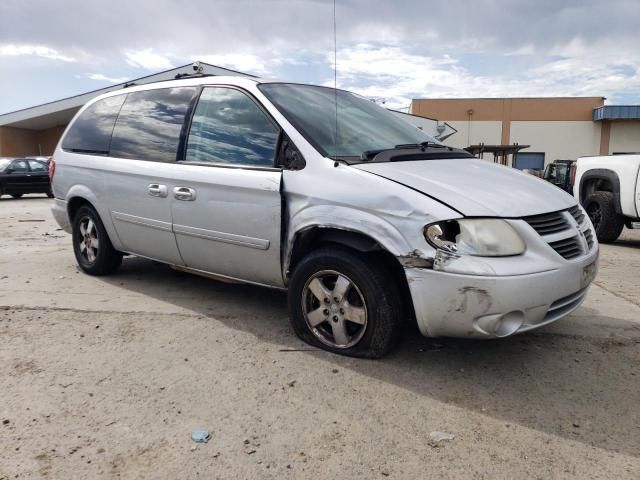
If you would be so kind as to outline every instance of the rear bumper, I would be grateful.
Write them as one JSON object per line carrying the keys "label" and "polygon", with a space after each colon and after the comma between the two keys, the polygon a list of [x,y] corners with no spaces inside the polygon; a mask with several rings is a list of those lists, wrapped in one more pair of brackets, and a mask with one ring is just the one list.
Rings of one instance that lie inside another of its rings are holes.
{"label": "rear bumper", "polygon": [[409,268],[405,269],[419,328],[423,335],[432,337],[443,336],[481,338],[499,338],[537,328],[555,321],[576,309],[584,300],[590,281],[585,281],[584,274],[585,268],[597,261],[599,252],[595,251],[575,262],[567,262],[560,268],[549,271],[515,276],[477,276],[449,273],[420,268]]}
{"label": "rear bumper", "polygon": [[68,233],[72,233],[70,221],[68,216],[67,203],[66,201],[56,198],[55,198],[53,202],[53,206],[51,208],[52,213],[56,221],[61,228]]}

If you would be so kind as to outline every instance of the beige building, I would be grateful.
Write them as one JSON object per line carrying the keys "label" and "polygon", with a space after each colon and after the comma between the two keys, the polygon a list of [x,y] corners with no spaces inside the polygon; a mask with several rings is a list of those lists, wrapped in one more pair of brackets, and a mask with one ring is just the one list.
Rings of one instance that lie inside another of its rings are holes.
{"label": "beige building", "polygon": [[461,148],[479,144],[492,145],[520,144],[531,145],[517,155],[515,168],[540,168],[556,159],[575,159],[580,156],[640,152],[640,106],[604,106],[604,97],[569,97],[565,98],[423,99],[412,100],[411,114],[434,118],[451,125],[457,132],[444,142],[448,145]]}

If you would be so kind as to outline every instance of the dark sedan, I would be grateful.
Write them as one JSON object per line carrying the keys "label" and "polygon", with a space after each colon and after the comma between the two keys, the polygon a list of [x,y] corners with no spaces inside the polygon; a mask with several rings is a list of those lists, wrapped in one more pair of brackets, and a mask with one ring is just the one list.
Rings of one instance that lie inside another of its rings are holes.
{"label": "dark sedan", "polygon": [[54,197],[51,190],[47,164],[43,161],[29,158],[20,158],[16,159],[2,158],[0,161],[0,196],[5,195],[10,195],[15,198],[19,198],[23,195],[29,193],[45,193],[49,198]]}

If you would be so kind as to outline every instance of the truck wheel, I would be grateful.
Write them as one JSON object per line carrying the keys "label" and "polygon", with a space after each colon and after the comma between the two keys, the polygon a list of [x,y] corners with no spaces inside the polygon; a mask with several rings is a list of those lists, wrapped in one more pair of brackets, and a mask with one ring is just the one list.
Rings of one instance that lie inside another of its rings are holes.
{"label": "truck wheel", "polygon": [[594,227],[599,242],[604,243],[609,243],[614,241],[618,238],[624,227],[624,217],[616,213],[615,204],[615,199],[613,193],[604,191],[598,191],[588,196],[584,204],[585,209]]}
{"label": "truck wheel", "polygon": [[398,339],[402,322],[402,311],[401,296],[398,287],[381,268],[358,253],[337,246],[322,248],[306,256],[296,267],[290,280],[289,305],[292,325],[295,332],[303,341],[326,350],[343,355],[365,358],[380,358],[392,348]]}
{"label": "truck wheel", "polygon": [[85,205],[78,209],[73,221],[72,238],[75,257],[79,265],[85,273],[97,276],[113,273],[120,265],[122,260],[122,254],[114,249],[98,214],[92,207]]}
{"label": "truck wheel", "polygon": [[10,195],[12,196],[12,197],[16,199],[18,199],[22,197],[24,195],[21,193],[15,193]]}

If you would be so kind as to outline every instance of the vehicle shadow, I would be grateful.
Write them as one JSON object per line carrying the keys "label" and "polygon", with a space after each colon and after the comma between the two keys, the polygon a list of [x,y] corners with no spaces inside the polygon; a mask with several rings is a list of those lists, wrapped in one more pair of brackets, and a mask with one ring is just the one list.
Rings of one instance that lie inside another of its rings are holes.
{"label": "vehicle shadow", "polygon": [[617,241],[612,244],[618,247],[636,249],[640,248],[640,240],[630,239],[618,239]]}
{"label": "vehicle shadow", "polygon": [[367,376],[449,404],[542,432],[612,451],[640,457],[640,420],[637,407],[640,400],[640,384],[636,375],[640,357],[640,340],[578,337],[548,334],[527,334],[497,341],[478,341],[447,339],[425,339],[411,326],[405,330],[401,344],[389,356],[377,361],[357,360],[327,353],[307,346],[296,338],[289,326],[285,292],[247,285],[232,285],[174,271],[167,266],[139,258],[127,258],[118,274],[101,280],[175,305],[219,321],[232,328],[248,332],[284,350],[301,350],[290,355],[312,355]]}
{"label": "vehicle shadow", "polygon": [[0,201],[22,201],[29,200],[33,201],[38,200],[53,200],[48,198],[45,194],[31,194],[25,195],[19,198],[15,198],[9,195],[10,194],[5,194],[0,197]]}

